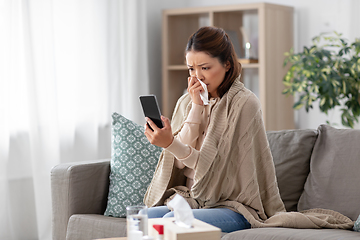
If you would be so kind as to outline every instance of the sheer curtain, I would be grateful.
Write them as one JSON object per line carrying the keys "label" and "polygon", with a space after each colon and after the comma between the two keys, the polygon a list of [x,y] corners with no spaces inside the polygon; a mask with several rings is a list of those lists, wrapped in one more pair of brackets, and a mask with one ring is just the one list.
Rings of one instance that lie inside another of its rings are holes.
{"label": "sheer curtain", "polygon": [[138,98],[139,95],[148,93],[148,79],[146,39],[146,0],[0,0],[0,238],[9,240],[16,239],[51,239],[51,205],[50,172],[52,167],[63,162],[91,160],[110,157],[110,137],[111,113],[116,111],[141,124],[143,120]]}

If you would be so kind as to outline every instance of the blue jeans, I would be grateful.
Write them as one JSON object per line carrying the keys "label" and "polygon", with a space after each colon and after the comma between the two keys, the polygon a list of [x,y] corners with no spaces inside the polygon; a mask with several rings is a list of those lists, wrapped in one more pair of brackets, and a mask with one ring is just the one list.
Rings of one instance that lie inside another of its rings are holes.
{"label": "blue jeans", "polygon": [[[195,218],[202,221],[217,227],[221,229],[221,231],[227,233],[235,231],[240,230],[251,228],[250,223],[240,214],[236,212],[226,208],[213,208],[209,209],[192,209],[193,214]],[[151,218],[174,217],[174,212],[172,212],[165,206],[159,206],[157,207],[152,207],[148,209],[148,217]]]}

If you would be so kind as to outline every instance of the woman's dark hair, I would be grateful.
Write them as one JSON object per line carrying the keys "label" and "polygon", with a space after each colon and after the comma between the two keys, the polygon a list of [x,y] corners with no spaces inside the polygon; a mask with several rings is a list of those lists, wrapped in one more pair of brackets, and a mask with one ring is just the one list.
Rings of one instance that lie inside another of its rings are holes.
{"label": "woman's dark hair", "polygon": [[225,64],[230,63],[230,69],[226,72],[225,77],[223,81],[219,86],[217,90],[219,96],[221,97],[228,91],[235,80],[239,75],[242,69],[241,65],[238,61],[233,45],[230,40],[229,37],[224,30],[220,28],[212,27],[206,26],[208,27],[202,27],[195,32],[189,39],[185,50],[185,54],[191,51],[204,52],[208,54],[212,57],[217,58],[221,64]]}

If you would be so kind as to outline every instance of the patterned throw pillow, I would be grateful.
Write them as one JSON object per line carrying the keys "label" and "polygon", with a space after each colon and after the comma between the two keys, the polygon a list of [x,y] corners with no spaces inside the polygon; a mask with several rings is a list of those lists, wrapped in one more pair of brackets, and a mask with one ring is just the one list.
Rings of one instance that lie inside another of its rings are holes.
{"label": "patterned throw pillow", "polygon": [[112,127],[112,145],[110,183],[107,206],[104,215],[116,217],[126,217],[126,207],[134,205],[143,205],[143,198],[152,178],[162,149],[150,143],[144,134],[144,128],[137,124],[116,113],[112,115],[113,120]]}
{"label": "patterned throw pillow", "polygon": [[354,231],[360,232],[360,214],[358,218],[356,221],[355,221],[353,229],[354,229]]}

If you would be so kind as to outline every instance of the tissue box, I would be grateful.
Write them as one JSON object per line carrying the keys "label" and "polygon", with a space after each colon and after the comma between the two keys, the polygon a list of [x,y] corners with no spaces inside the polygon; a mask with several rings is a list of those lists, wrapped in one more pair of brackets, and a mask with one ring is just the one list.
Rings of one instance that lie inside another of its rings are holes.
{"label": "tissue box", "polygon": [[149,232],[148,230],[149,235],[156,239],[157,235],[157,231],[153,227],[154,224],[159,224],[164,225],[164,240],[187,240],[191,239],[202,240],[220,240],[221,236],[221,229],[201,221],[196,219],[194,219],[192,228],[186,228],[178,226],[175,222],[175,218],[152,218],[148,220],[148,226]]}

